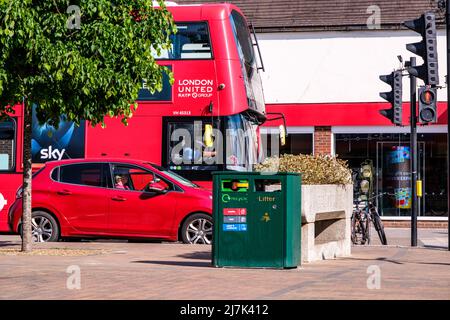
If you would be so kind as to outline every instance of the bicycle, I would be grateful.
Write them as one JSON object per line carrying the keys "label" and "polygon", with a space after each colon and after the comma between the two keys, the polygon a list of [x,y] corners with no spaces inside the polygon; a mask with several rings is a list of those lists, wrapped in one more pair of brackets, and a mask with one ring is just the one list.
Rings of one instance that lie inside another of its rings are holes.
{"label": "bicycle", "polygon": [[370,235],[367,233],[371,231],[370,230],[368,222],[369,220],[365,210],[362,210],[361,205],[359,198],[354,199],[354,207],[353,212],[351,218],[351,240],[353,244],[357,245],[359,244],[364,245],[368,240],[370,243]]}
{"label": "bicycle", "polygon": [[[372,201],[374,199],[385,194],[384,192],[366,200],[362,200],[357,196],[354,202],[354,208],[351,220],[351,239],[353,244],[370,244],[371,240],[370,231],[370,226],[373,222],[374,227],[377,232],[381,242],[383,245],[387,245],[387,239],[385,234],[384,227],[376,206]],[[366,204],[361,207],[361,205],[364,201]]]}

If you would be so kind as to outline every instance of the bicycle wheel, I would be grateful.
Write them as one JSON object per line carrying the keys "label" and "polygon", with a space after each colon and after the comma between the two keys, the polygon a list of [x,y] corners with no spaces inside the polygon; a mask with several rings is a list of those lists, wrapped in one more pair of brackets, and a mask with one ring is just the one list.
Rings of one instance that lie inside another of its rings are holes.
{"label": "bicycle wheel", "polygon": [[354,245],[358,244],[358,223],[355,212],[352,216],[351,219],[351,240]]}
{"label": "bicycle wheel", "polygon": [[365,231],[361,222],[359,213],[357,212],[352,215],[351,222],[351,239],[352,243],[356,245],[360,244],[364,244],[365,240],[364,238],[365,232]]}
{"label": "bicycle wheel", "polygon": [[374,224],[376,230],[379,236],[380,240],[383,245],[387,245],[387,241],[383,225],[380,217],[377,212],[373,213],[372,212],[372,217]]}
{"label": "bicycle wheel", "polygon": [[365,221],[363,222],[365,231],[364,235],[365,239],[365,244],[370,245],[371,240],[370,223],[370,218],[369,214],[365,213]]}
{"label": "bicycle wheel", "polygon": [[353,244],[357,244],[356,237],[356,220],[355,215],[353,212],[351,219],[351,241]]}

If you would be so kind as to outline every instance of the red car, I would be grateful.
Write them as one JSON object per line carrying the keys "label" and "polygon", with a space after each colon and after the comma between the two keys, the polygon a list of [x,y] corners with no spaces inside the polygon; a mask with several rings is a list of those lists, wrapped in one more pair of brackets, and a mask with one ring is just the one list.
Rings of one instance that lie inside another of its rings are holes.
{"label": "red car", "polygon": [[[175,241],[180,240],[186,243],[199,243],[210,244],[212,239],[212,192],[202,188],[172,172],[149,162],[118,159],[78,159],[48,162],[33,177],[32,214],[33,239],[38,242],[57,241],[61,238],[86,238],[90,237],[119,238],[148,238]],[[17,191],[16,200],[9,210],[9,225],[13,232],[21,233],[22,201],[22,188]]]}

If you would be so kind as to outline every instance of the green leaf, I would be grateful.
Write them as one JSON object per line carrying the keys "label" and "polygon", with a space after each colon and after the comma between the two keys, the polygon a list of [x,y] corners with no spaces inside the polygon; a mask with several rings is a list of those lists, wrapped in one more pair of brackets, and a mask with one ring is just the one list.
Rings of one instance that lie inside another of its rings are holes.
{"label": "green leaf", "polygon": [[[136,79],[148,78],[153,79],[158,78],[162,68],[154,62],[150,54],[150,45],[158,48],[170,46],[169,37],[176,29],[171,16],[166,9],[151,10],[148,19],[143,19],[138,23],[129,15],[133,7],[143,7],[144,3],[151,4],[150,1],[138,1],[134,2],[118,1],[116,6],[111,6],[108,0],[83,0],[80,4],[82,8],[81,29],[66,30],[67,16],[62,5],[65,1],[27,1],[0,0],[0,45],[0,64],[15,51],[23,55],[11,55],[13,68],[0,69],[0,101],[21,101],[22,97],[35,97],[41,109],[40,116],[43,121],[59,119],[63,112],[68,119],[78,123],[82,120],[87,120],[94,124],[104,124],[103,118],[110,116],[121,115],[121,120],[125,125],[139,105],[132,101],[137,98],[138,86]],[[161,84],[149,80],[148,85],[151,92],[160,88]],[[55,12],[55,2],[59,7],[61,15]],[[0,114],[7,109],[1,106]]]}

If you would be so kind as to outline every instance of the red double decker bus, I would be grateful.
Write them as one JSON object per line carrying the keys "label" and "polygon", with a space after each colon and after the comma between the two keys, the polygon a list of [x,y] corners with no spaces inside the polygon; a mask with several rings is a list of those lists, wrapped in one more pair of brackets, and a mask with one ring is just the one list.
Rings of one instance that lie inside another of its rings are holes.
{"label": "red double decker bus", "polygon": [[[170,6],[178,31],[173,37],[171,48],[167,50],[155,50],[155,56],[161,65],[167,66],[173,73],[175,82],[171,85],[168,77],[164,77],[163,91],[152,94],[145,86],[145,79],[139,94],[137,109],[126,128],[118,119],[105,119],[106,128],[94,127],[82,122],[78,128],[73,123],[61,121],[58,130],[46,125],[40,127],[34,117],[32,148],[33,164],[36,168],[46,161],[68,158],[113,157],[141,159],[161,165],[203,185],[210,185],[211,171],[224,170],[251,170],[253,164],[259,162],[262,158],[259,127],[266,119],[265,108],[259,68],[260,62],[256,42],[241,11],[232,4],[204,4],[206,5]],[[0,123],[0,231],[7,231],[7,211],[15,198],[15,194],[22,181],[22,133],[23,129],[22,106],[17,104],[15,114],[9,119]]]}

